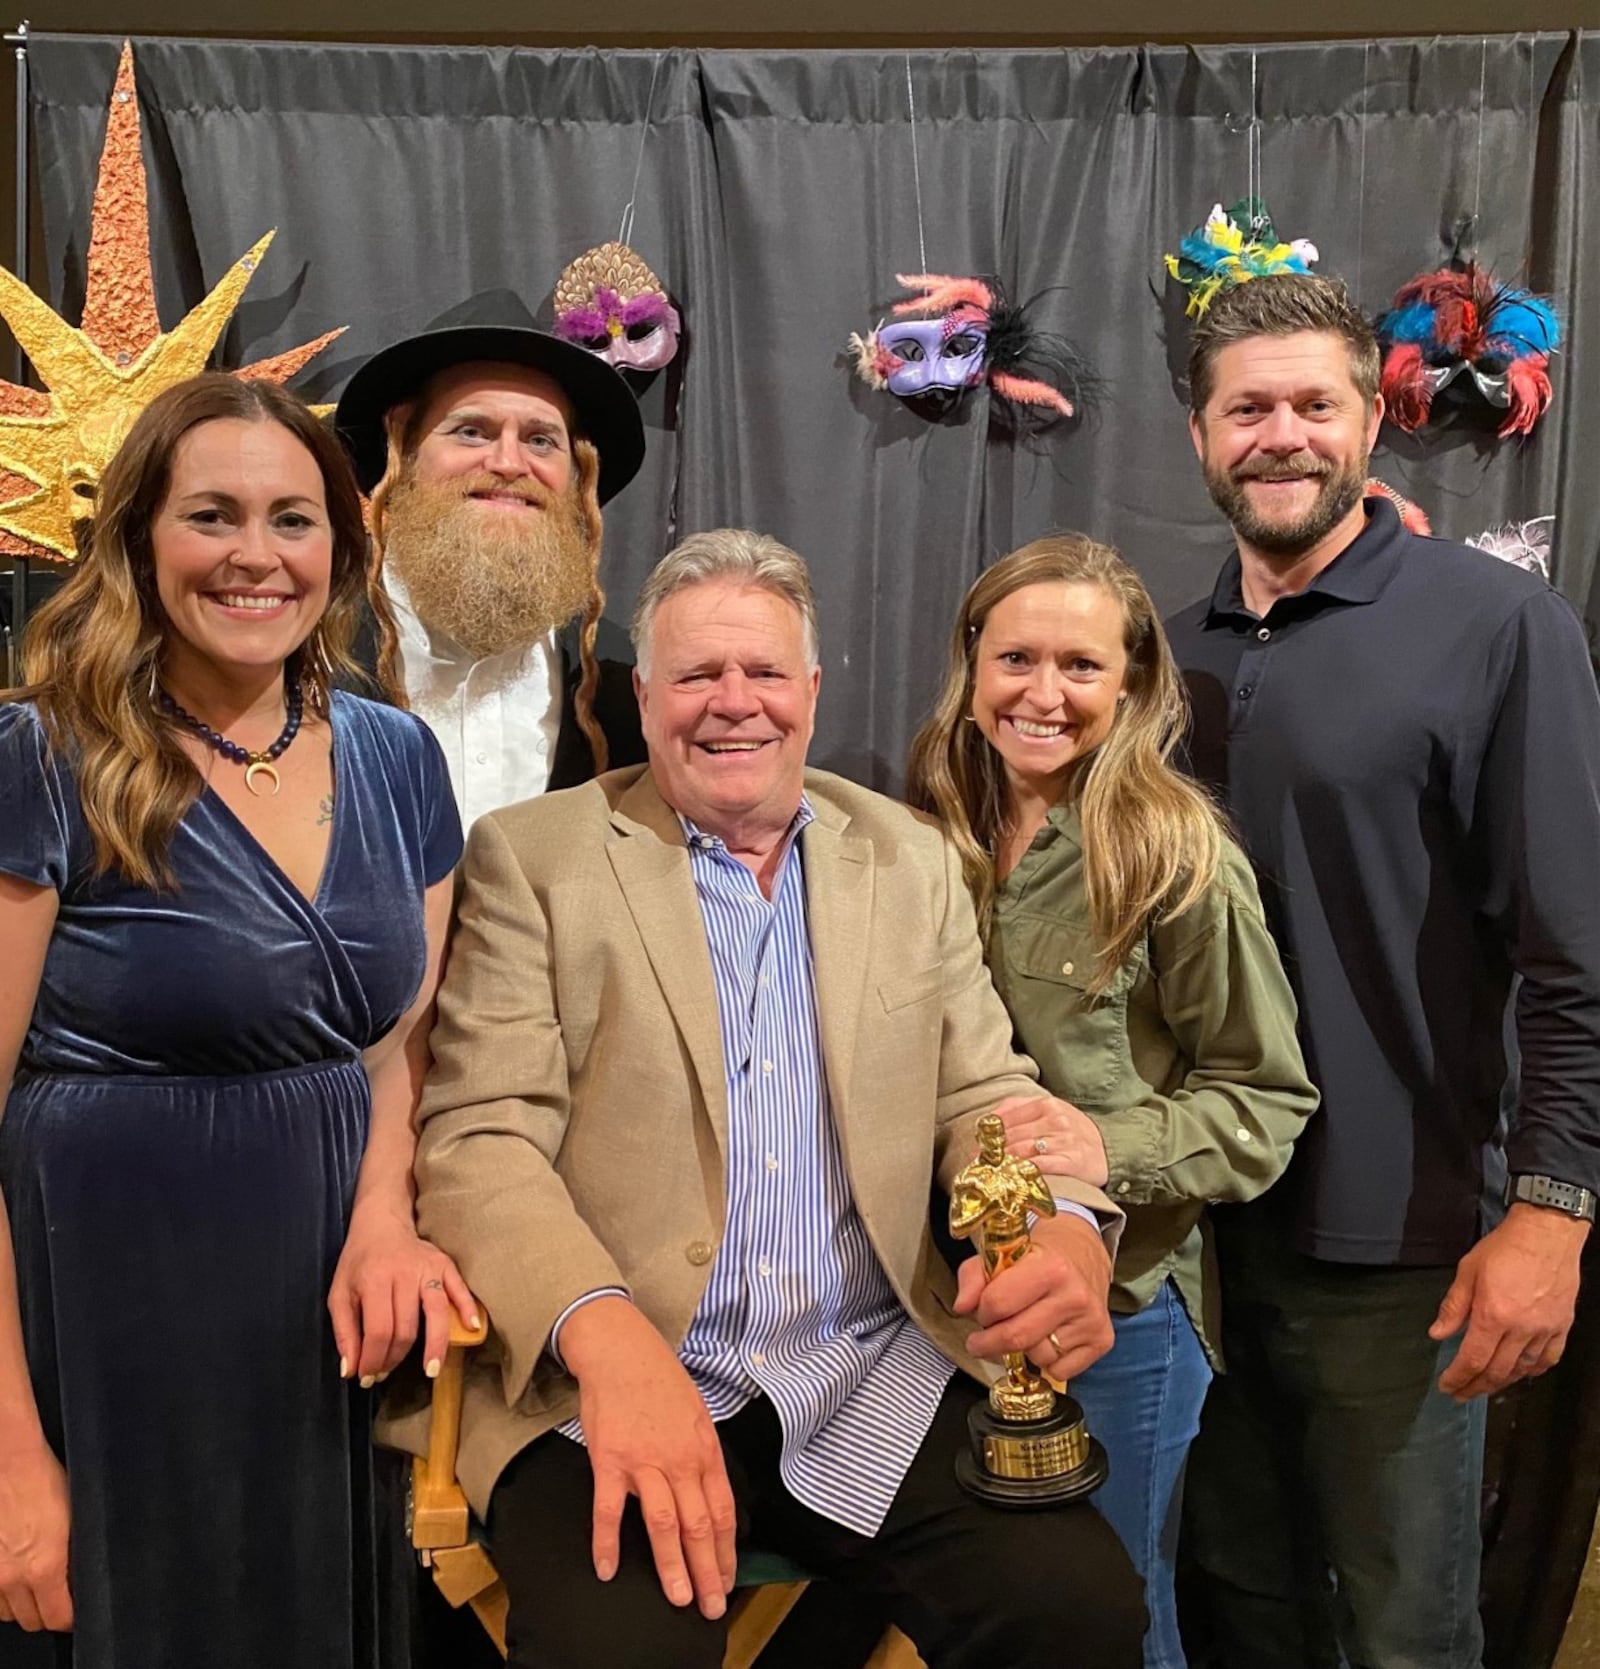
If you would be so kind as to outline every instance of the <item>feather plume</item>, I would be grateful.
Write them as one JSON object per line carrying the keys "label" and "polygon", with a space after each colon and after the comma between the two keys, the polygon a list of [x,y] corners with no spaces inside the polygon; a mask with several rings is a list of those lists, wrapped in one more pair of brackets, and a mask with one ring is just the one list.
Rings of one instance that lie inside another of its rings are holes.
{"label": "feather plume", "polygon": [[1393,346],[1383,360],[1381,388],[1387,415],[1401,429],[1411,433],[1428,421],[1433,397],[1433,387],[1428,377],[1421,347],[1413,342]]}
{"label": "feather plume", "polygon": [[1071,401],[1059,391],[1036,379],[1022,378],[1003,372],[994,372],[988,379],[994,390],[1008,400],[1025,404],[1051,408],[1065,416],[1072,417],[1075,409]]}
{"label": "feather plume", "polygon": [[931,314],[944,313],[963,303],[987,315],[993,306],[993,298],[988,286],[978,279],[935,275],[897,275],[897,282],[907,289],[921,289],[924,295],[894,304],[893,312],[898,315],[920,312]]}
{"label": "feather plume", "polygon": [[1466,540],[1466,544],[1522,568],[1549,578],[1551,544],[1555,517],[1548,515],[1523,522],[1502,524]]}
{"label": "feather plume", "polygon": [[1543,354],[1530,354],[1510,362],[1506,370],[1507,388],[1509,397],[1508,414],[1497,432],[1503,437],[1515,434],[1527,435],[1551,403],[1553,396],[1552,385],[1546,369],[1548,362]]}

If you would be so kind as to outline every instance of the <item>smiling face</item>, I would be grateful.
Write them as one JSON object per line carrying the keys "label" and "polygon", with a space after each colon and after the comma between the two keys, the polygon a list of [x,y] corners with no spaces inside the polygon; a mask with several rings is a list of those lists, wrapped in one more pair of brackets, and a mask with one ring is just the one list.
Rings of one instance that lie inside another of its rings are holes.
{"label": "smiling face", "polygon": [[542,372],[511,364],[467,363],[441,372],[428,383],[414,431],[420,436],[412,461],[417,481],[425,485],[459,482],[462,492],[488,514],[528,516],[566,491],[572,470],[571,407],[558,382]]}
{"label": "smiling face", "polygon": [[803,617],[791,603],[772,591],[723,578],[687,585],[665,597],[653,612],[644,669],[634,676],[652,772],[665,800],[704,832],[718,835],[732,847],[746,849],[786,829],[800,806],[807,749],[813,732],[820,670],[809,663]]}
{"label": "smiling face", "polygon": [[975,647],[971,712],[979,730],[1000,755],[1013,793],[1026,792],[1054,803],[1062,796],[1074,767],[1103,742],[1113,726],[1128,672],[1122,606],[1107,588],[1097,583],[1052,581],[1024,586],[1000,599],[988,612]]}
{"label": "smiling face", "polygon": [[1261,335],[1230,343],[1215,355],[1211,392],[1202,415],[1191,417],[1191,432],[1209,491],[1245,546],[1269,556],[1300,558],[1340,530],[1353,539],[1363,523],[1361,504],[1369,457],[1383,412],[1381,396],[1369,408],[1353,381],[1348,348],[1338,335],[1307,330],[1289,335]]}
{"label": "smiling face", "polygon": [[332,562],[332,541],[323,478],[315,458],[290,431],[273,421],[220,418],[195,425],[175,448],[166,494],[152,517],[149,533],[157,595],[170,627],[165,659],[171,666],[193,656],[225,674],[278,667],[311,634],[328,604]]}

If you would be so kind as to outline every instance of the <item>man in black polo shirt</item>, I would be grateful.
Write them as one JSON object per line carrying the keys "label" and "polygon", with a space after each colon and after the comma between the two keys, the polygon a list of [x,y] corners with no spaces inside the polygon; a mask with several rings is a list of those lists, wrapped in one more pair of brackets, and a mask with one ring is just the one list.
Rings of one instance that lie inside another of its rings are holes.
{"label": "man in black polo shirt", "polygon": [[1305,1056],[1324,1097],[1283,1183],[1256,1204],[1216,1212],[1228,1373],[1214,1385],[1188,1475],[1189,1530],[1221,1663],[1230,1668],[1478,1669],[1478,1504],[1486,1394],[1556,1363],[1573,1316],[1580,1257],[1600,1188],[1600,707],[1579,621],[1543,579],[1468,548],[1407,534],[1388,501],[1362,493],[1381,415],[1378,346],[1340,284],[1307,275],[1255,279],[1220,297],[1196,327],[1191,358],[1191,431],[1212,493],[1238,543],[1209,596],[1168,623],[1193,699],[1192,762],[1228,806],[1258,869],[1264,900],[1299,1000]]}

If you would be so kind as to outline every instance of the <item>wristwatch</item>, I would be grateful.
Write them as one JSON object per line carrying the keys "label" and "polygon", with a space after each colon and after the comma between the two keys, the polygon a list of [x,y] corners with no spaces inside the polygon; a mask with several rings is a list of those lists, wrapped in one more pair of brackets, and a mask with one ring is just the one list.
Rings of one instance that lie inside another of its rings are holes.
{"label": "wristwatch", "polygon": [[1585,1187],[1569,1183],[1541,1174],[1520,1174],[1511,1178],[1507,1199],[1512,1202],[1519,1201],[1553,1209],[1592,1223],[1596,1220],[1597,1197],[1595,1192]]}

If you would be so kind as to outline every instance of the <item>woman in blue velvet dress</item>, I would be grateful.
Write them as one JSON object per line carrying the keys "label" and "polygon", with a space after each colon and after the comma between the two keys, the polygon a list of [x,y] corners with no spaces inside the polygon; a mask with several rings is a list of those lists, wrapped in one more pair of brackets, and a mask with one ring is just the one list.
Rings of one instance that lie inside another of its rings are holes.
{"label": "woman in blue velvet dress", "polygon": [[413,1232],[410,1129],[462,833],[434,738],[413,716],[333,690],[368,590],[360,502],[340,445],[293,395],[213,373],[166,392],[144,411],[101,483],[93,551],[35,620],[25,645],[26,687],[0,706],[0,1083],[10,1088],[0,1125],[0,1663],[102,1669],[364,1669],[391,1661],[383,1596],[400,1551],[375,1493],[366,1389],[400,1360],[421,1329],[430,1370],[443,1354],[448,1302],[470,1315],[473,1301],[451,1262]]}

